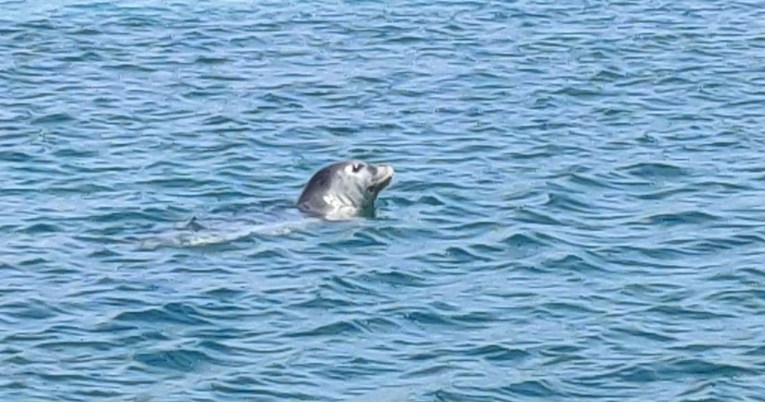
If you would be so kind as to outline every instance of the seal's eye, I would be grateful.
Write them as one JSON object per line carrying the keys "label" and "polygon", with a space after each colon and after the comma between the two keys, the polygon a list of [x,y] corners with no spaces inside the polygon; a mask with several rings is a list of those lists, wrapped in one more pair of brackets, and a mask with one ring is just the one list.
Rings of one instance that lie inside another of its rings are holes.
{"label": "seal's eye", "polygon": [[352,167],[352,169],[354,173],[358,173],[364,166],[364,164],[362,163],[354,163]]}

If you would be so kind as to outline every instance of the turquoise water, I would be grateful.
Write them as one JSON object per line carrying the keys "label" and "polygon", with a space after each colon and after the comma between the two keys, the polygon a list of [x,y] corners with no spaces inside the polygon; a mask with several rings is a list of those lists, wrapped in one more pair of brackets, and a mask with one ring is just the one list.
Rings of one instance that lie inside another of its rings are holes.
{"label": "turquoise water", "polygon": [[[431,2],[359,1],[337,2],[0,2],[0,401],[280,401],[757,400],[765,394],[765,86],[765,6],[756,1],[436,1]],[[379,199],[376,218],[306,226],[282,233],[248,236],[208,246],[137,250],[135,239],[171,232],[193,217],[221,228],[286,220],[305,180],[321,165],[353,157],[394,164],[398,175]]]}

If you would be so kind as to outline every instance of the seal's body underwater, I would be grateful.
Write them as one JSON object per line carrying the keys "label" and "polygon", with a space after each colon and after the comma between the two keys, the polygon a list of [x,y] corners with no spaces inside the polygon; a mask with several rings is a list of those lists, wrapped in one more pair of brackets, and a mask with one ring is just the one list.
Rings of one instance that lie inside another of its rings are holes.
{"label": "seal's body underwater", "polygon": [[341,220],[371,212],[378,195],[392,180],[394,173],[393,168],[388,165],[373,165],[357,160],[352,160],[332,164],[323,168],[313,175],[306,185],[297,202],[298,208],[305,213],[329,220]]}

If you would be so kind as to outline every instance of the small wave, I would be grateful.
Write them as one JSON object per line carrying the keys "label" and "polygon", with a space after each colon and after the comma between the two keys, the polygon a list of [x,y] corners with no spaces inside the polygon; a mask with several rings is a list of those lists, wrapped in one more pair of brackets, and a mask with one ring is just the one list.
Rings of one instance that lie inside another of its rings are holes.
{"label": "small wave", "polygon": [[138,362],[153,368],[168,369],[184,372],[198,371],[203,366],[216,363],[216,360],[212,359],[209,355],[199,351],[186,348],[187,349],[179,349],[163,350],[148,352],[142,352],[134,354],[133,359]]}
{"label": "small wave", "polygon": [[634,176],[646,179],[657,179],[659,178],[668,179],[688,176],[686,169],[669,163],[649,162],[642,162],[640,163],[635,163],[620,167],[616,171],[623,171]]}
{"label": "small wave", "polygon": [[672,226],[676,225],[689,224],[697,225],[711,223],[719,220],[719,217],[711,214],[700,211],[680,211],[682,212],[662,213],[652,215],[646,218],[648,224],[655,225]]}
{"label": "small wave", "polygon": [[311,329],[288,333],[284,336],[293,337],[325,337],[350,336],[367,332],[377,333],[384,332],[388,332],[399,327],[397,324],[387,319],[354,319],[352,320],[344,320],[322,325]]}
{"label": "small wave", "polygon": [[532,356],[530,353],[522,348],[514,348],[496,344],[489,345],[478,347],[466,352],[467,355],[478,356],[490,361],[497,362],[515,362],[525,360]]}
{"label": "small wave", "polygon": [[71,114],[66,113],[60,112],[62,113],[54,113],[38,117],[31,121],[32,124],[49,125],[74,121],[75,119]]}
{"label": "small wave", "polygon": [[113,320],[116,323],[122,322],[141,323],[162,323],[192,325],[206,325],[210,323],[198,309],[188,304],[182,303],[169,303],[159,308],[151,308],[139,311],[127,311],[117,314]]}
{"label": "small wave", "polygon": [[58,225],[53,224],[49,223],[36,223],[31,225],[23,227],[19,229],[19,233],[31,234],[33,235],[40,234],[55,233],[59,233],[64,232],[64,229]]}

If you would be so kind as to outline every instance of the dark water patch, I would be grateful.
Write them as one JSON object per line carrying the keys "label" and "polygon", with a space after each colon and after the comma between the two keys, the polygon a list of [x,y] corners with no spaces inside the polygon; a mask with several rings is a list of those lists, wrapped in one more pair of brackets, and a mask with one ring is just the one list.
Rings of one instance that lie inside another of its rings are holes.
{"label": "dark water patch", "polygon": [[219,287],[221,288],[216,288],[205,291],[205,294],[222,300],[228,300],[237,299],[245,296],[247,292],[243,289],[234,289],[226,287]]}
{"label": "dark water patch", "polygon": [[582,257],[575,255],[569,254],[559,258],[553,258],[545,260],[542,265],[548,268],[561,270],[561,272],[566,271],[575,272],[588,275],[598,275],[610,272],[607,264],[601,262],[597,262],[588,256],[586,257]]}
{"label": "dark water patch", "polygon": [[625,327],[613,328],[613,331],[618,336],[626,336],[640,338],[642,342],[649,341],[653,341],[663,343],[675,342],[679,339],[668,334],[664,334],[654,331],[649,330],[645,328]]}
{"label": "dark water patch", "polygon": [[548,213],[546,209],[538,211],[530,208],[523,208],[518,210],[517,210],[513,216],[513,220],[521,222],[537,224],[538,225],[562,225],[561,221],[550,215],[553,214]]}
{"label": "dark water patch", "polygon": [[348,380],[356,378],[373,377],[395,372],[394,362],[386,362],[360,357],[356,357],[345,362],[341,361],[337,366],[325,371],[322,371],[321,375],[333,379],[339,379]]}
{"label": "dark water patch", "polygon": [[20,229],[18,233],[23,233],[33,235],[53,233],[56,233],[64,231],[64,229],[58,226],[53,224],[43,223],[36,223],[29,226]]}
{"label": "dark water patch", "polygon": [[498,393],[508,395],[506,396],[521,397],[551,397],[560,396],[548,381],[540,380],[529,380],[525,381],[517,382],[507,386],[499,388]]}
{"label": "dark water patch", "polygon": [[705,254],[710,254],[721,251],[728,250],[737,249],[748,246],[754,246],[762,244],[765,240],[763,237],[755,235],[741,235],[737,236],[718,237],[714,237],[701,241],[697,241],[688,249],[690,250]]}
{"label": "dark water patch", "polygon": [[195,307],[186,304],[176,303],[169,303],[160,308],[152,308],[140,311],[129,311],[121,313],[115,316],[113,320],[118,323],[122,321],[129,322],[134,322],[139,324],[143,322],[150,323],[182,324],[191,325],[204,325],[209,323]]}
{"label": "dark water patch", "polygon": [[615,368],[609,369],[601,375],[588,376],[586,375],[577,379],[577,381],[594,387],[601,387],[610,382],[610,379],[616,377],[625,382],[626,385],[644,384],[660,380],[661,378],[655,369],[644,363],[635,363],[633,364],[620,364]]}
{"label": "dark water patch", "polygon": [[679,178],[688,176],[688,172],[682,168],[673,164],[653,162],[643,162],[641,163],[635,163],[621,167],[617,170],[622,171],[634,176],[650,180]]}
{"label": "dark water patch", "polygon": [[728,363],[720,362],[713,362],[708,359],[692,358],[682,358],[678,357],[660,362],[656,365],[658,374],[669,378],[702,377],[707,377],[711,376],[720,377],[736,377],[741,376],[756,375],[757,371],[755,368],[750,368]]}
{"label": "dark water patch", "polygon": [[377,236],[359,231],[361,232],[355,232],[351,238],[342,241],[335,244],[333,248],[349,248],[351,249],[363,247],[364,248],[371,248],[371,249],[383,247],[387,245],[387,243],[381,239],[378,239]]}
{"label": "dark water patch", "polygon": [[[5,313],[6,316],[20,320],[43,320],[55,317],[62,311],[52,305],[53,304],[46,303],[38,299],[27,300],[14,302],[7,302],[0,304],[0,306]],[[43,339],[42,335],[39,339]]]}
{"label": "dark water patch", "polygon": [[[238,347],[233,347],[219,341],[206,340],[199,343],[197,348],[206,350],[210,352],[229,357],[237,355],[244,356],[252,352],[246,348]],[[217,361],[218,364],[233,365],[228,359],[224,361]],[[236,334],[236,336],[227,337],[227,339],[236,339],[245,334]],[[247,364],[243,362],[237,365]]]}
{"label": "dark water patch", "polygon": [[[203,125],[212,126],[229,126],[227,129],[231,130],[230,126],[238,126],[245,124],[245,123],[232,118],[227,116],[214,116],[205,119],[202,123]],[[230,145],[223,145],[223,148],[217,151],[219,152],[228,149],[234,146]]]}
{"label": "dark water patch", "polygon": [[479,356],[489,361],[496,362],[506,362],[523,361],[532,355],[528,352],[519,348],[513,348],[500,345],[485,345],[487,346],[478,347],[468,352],[467,355],[474,356]]}
{"label": "dark water patch", "polygon": [[530,256],[539,253],[547,247],[546,243],[535,236],[518,233],[509,236],[501,240],[501,244],[508,248],[509,251],[518,257]]}
{"label": "dark water patch", "polygon": [[[156,223],[165,220],[171,220],[171,217],[167,217],[167,211],[163,211],[155,208],[150,208],[143,211],[113,211],[101,213],[95,213],[87,218],[89,220],[98,223],[132,222],[152,222]],[[165,219],[161,218],[165,215]]]}
{"label": "dark water patch", "polygon": [[567,178],[571,183],[588,191],[592,189],[598,188],[605,189],[614,189],[618,187],[609,182],[606,178],[597,176],[599,175],[580,173],[571,173]]}
{"label": "dark water patch", "polygon": [[339,308],[346,307],[352,304],[350,300],[330,297],[319,294],[316,296],[292,306],[296,308],[317,309]]}
{"label": "dark water patch", "polygon": [[103,249],[97,250],[92,252],[88,254],[89,257],[94,258],[113,258],[120,257],[123,255],[118,252],[114,250],[110,250],[105,248]]}
{"label": "dark water patch", "polygon": [[334,275],[329,278],[329,280],[321,287],[338,292],[339,294],[363,296],[379,296],[379,294],[371,284],[362,281],[354,277],[343,277]]}
{"label": "dark water patch", "polygon": [[302,337],[327,337],[331,338],[338,335],[345,336],[352,336],[363,332],[363,327],[358,323],[354,321],[342,321],[319,326],[310,330],[300,331],[288,334],[286,335],[289,337],[293,337],[297,338]]}
{"label": "dark water patch", "polygon": [[565,302],[561,301],[557,302],[543,303],[537,307],[539,311],[544,312],[546,315],[562,317],[566,317],[573,320],[577,318],[586,317],[604,313],[601,311],[588,308],[584,303]]}
{"label": "dark water patch", "polygon": [[578,199],[570,193],[566,194],[557,192],[555,193],[549,193],[547,203],[543,206],[549,209],[557,209],[578,212],[590,212],[592,207],[580,199]]}
{"label": "dark water patch", "polygon": [[79,158],[89,158],[98,156],[98,152],[94,150],[78,149],[66,148],[58,149],[52,152],[52,156],[63,159],[72,158],[76,159]]}
{"label": "dark water patch", "polygon": [[456,314],[452,313],[448,314],[442,314],[437,311],[429,309],[420,309],[413,311],[397,312],[404,320],[424,330],[441,328],[443,330],[456,330],[462,328],[466,328],[477,329],[482,327],[487,319],[493,320],[492,315],[488,313],[476,313]]}
{"label": "dark water patch", "polygon": [[199,351],[186,349],[175,349],[141,353],[136,353],[133,357],[134,360],[147,366],[154,368],[162,369],[185,372],[191,372],[199,370],[200,368],[210,364],[214,364],[215,361],[206,354]]}
{"label": "dark water patch", "polygon": [[697,188],[690,186],[678,186],[680,187],[657,190],[651,189],[652,190],[644,193],[634,195],[637,198],[645,200],[657,200],[670,199],[674,197],[685,196],[695,194],[699,191]]}
{"label": "dark water patch", "polygon": [[650,308],[646,310],[646,313],[651,314],[655,314],[666,317],[678,314],[683,314],[684,317],[694,320],[707,320],[727,318],[733,317],[731,314],[688,308],[675,305],[663,305]]}
{"label": "dark water patch", "polygon": [[265,381],[261,379],[256,379],[250,376],[243,375],[239,375],[227,380],[220,380],[230,382],[230,384],[221,384],[216,381],[211,385],[216,391],[233,394],[243,394],[252,395],[252,386],[266,386]]}
{"label": "dark water patch", "polygon": [[244,388],[237,384],[225,385],[216,384],[212,388],[223,395],[230,393],[234,395],[257,395],[274,400],[314,401],[316,398],[314,394],[297,391],[299,390],[289,389],[293,387],[285,387],[285,391],[274,390],[274,384],[267,384],[263,386],[251,386],[247,388]]}
{"label": "dark water patch", "polygon": [[436,363],[428,366],[428,367],[421,369],[417,369],[406,373],[402,376],[408,379],[419,379],[424,377],[446,375],[450,372],[454,371],[453,367],[449,365]]}
{"label": "dark water patch", "polygon": [[707,224],[719,220],[717,216],[700,211],[682,211],[680,212],[655,214],[648,217],[649,224],[655,225],[670,226],[685,224],[699,225],[700,224]]}
{"label": "dark water patch", "polygon": [[470,250],[471,254],[478,255],[482,256],[482,259],[491,259],[495,255],[501,255],[505,250],[505,248],[498,245],[480,244],[470,245]]}
{"label": "dark water patch", "polygon": [[19,163],[27,162],[33,159],[35,157],[24,152],[14,151],[0,151],[0,160],[4,162],[21,162]]}
{"label": "dark water patch", "polygon": [[199,56],[195,61],[195,63],[214,65],[226,64],[227,63],[231,61],[227,58],[225,57],[205,56]]}
{"label": "dark water patch", "polygon": [[183,177],[164,178],[160,177],[137,183],[139,185],[146,186],[169,189],[180,189],[182,190],[196,188],[206,188],[210,186],[214,186],[218,184],[210,180],[203,180],[195,178],[191,176]]}
{"label": "dark water patch", "polygon": [[730,290],[715,292],[705,297],[706,300],[715,302],[716,303],[726,303],[730,306],[735,306],[736,309],[741,309],[755,311],[765,306],[765,301],[762,300],[765,298],[765,293],[754,289]]}
{"label": "dark water patch", "polygon": [[215,81],[226,82],[244,82],[247,80],[243,77],[233,75],[213,74],[206,74],[201,76],[200,75],[200,79],[207,80],[215,82]]}
{"label": "dark water patch", "polygon": [[491,259],[476,252],[473,252],[463,247],[452,246],[445,249],[443,252],[444,257],[445,257],[456,262],[485,262]]}
{"label": "dark water patch", "polygon": [[384,284],[393,288],[406,287],[420,287],[425,285],[425,279],[423,276],[407,270],[392,270],[388,271],[377,271],[361,276],[360,281],[369,282],[375,284]]}
{"label": "dark water patch", "polygon": [[71,195],[75,194],[80,195],[89,195],[93,193],[104,192],[112,192],[114,189],[111,187],[105,186],[101,186],[96,184],[88,183],[77,184],[76,182],[71,185],[63,186],[53,186],[47,189],[48,192],[55,195]]}
{"label": "dark water patch", "polygon": [[38,117],[32,120],[31,123],[37,125],[49,125],[61,123],[67,123],[76,119],[68,113],[54,113],[43,116]]}

